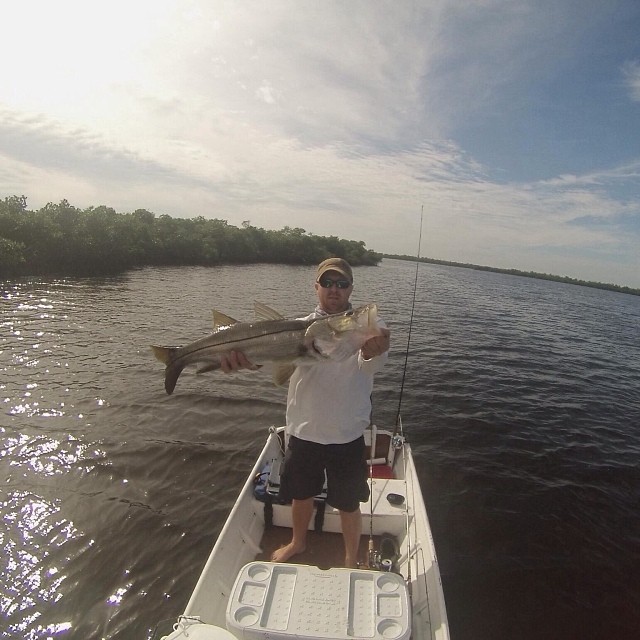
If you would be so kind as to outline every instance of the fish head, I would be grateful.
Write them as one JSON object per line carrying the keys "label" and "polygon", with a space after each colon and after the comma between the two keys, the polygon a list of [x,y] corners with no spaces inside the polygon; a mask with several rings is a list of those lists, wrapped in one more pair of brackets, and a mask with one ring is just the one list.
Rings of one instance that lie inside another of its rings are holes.
{"label": "fish head", "polygon": [[376,335],[380,333],[377,323],[377,306],[374,302],[343,313],[330,316],[327,317],[327,324],[334,333],[339,334],[355,331],[368,333],[373,331]]}
{"label": "fish head", "polygon": [[383,334],[378,324],[377,305],[372,303],[346,312],[317,319],[308,328],[305,335],[305,341],[318,355],[335,360],[343,360],[354,354],[372,337]]}

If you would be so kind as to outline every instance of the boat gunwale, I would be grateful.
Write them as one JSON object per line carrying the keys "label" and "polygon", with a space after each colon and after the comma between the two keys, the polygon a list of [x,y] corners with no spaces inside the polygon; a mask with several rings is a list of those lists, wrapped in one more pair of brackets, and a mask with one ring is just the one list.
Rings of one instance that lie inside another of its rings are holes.
{"label": "boat gunwale", "polygon": [[[254,495],[254,479],[264,470],[266,462],[273,459],[274,454],[280,455],[283,449],[281,436],[285,427],[269,427],[269,435],[226,520],[207,559],[185,609],[183,616],[199,617],[203,622],[225,628],[225,613],[234,583],[244,565],[255,560],[259,551],[265,523],[264,506]],[[412,640],[448,640],[449,633],[444,596],[434,542],[411,448],[408,442],[403,440],[395,470],[405,477],[392,480],[405,486],[406,500],[405,518],[408,539],[400,542],[406,544],[406,553],[400,553],[399,563],[405,567],[397,569],[407,582],[412,598]],[[328,508],[329,530],[340,527],[338,511]],[[290,506],[273,504],[274,513],[290,520]],[[377,524],[384,526],[392,521],[379,513],[374,507],[374,517]],[[368,506],[364,504],[362,508],[363,518],[363,536],[367,535]],[[370,477],[372,494],[375,482],[381,482],[377,492],[388,480]],[[390,516],[397,525],[398,514]],[[378,433],[390,434],[390,431],[379,429]],[[210,605],[216,593],[216,602]]]}

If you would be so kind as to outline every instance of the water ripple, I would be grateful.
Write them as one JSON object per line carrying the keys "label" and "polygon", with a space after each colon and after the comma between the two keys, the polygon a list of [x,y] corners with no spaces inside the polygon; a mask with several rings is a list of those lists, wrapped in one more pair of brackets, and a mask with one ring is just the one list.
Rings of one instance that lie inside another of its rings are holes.
{"label": "water ripple", "polygon": [[[156,622],[179,614],[270,425],[282,422],[286,391],[273,386],[266,372],[232,375],[183,373],[173,397],[164,394],[162,366],[150,355],[150,343],[186,343],[209,332],[213,307],[240,319],[252,319],[254,299],[294,317],[314,307],[313,268],[264,266],[139,270],[112,279],[24,280],[0,286],[0,467],[4,483],[0,497],[1,631],[20,638],[123,639],[148,637]],[[413,444],[438,551],[453,638],[633,637],[639,627],[640,595],[628,577],[640,572],[640,480],[637,462],[640,450],[640,299],[610,292],[435,265],[421,265],[405,387],[399,394],[408,336],[415,265],[386,260],[381,268],[356,268],[355,304],[376,301],[392,332],[393,352],[374,390],[374,416],[379,425],[393,424],[400,401],[405,428]]]}

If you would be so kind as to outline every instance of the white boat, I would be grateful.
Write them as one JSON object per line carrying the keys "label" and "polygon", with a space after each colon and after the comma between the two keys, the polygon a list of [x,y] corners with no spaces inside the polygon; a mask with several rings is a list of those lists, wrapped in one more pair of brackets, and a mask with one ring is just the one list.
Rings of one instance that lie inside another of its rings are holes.
{"label": "white boat", "polygon": [[344,553],[338,512],[318,497],[305,552],[284,563],[273,563],[269,559],[274,549],[289,541],[291,534],[291,506],[278,503],[279,470],[284,450],[284,429],[271,427],[265,446],[247,480],[215,544],[183,614],[165,640],[231,640],[235,638],[260,640],[317,639],[345,640],[355,638],[403,640],[447,640],[449,635],[443,591],[432,535],[409,444],[401,436],[373,428],[366,436],[370,453],[370,501],[362,505],[363,533],[360,551],[362,565],[357,569],[341,568]]}

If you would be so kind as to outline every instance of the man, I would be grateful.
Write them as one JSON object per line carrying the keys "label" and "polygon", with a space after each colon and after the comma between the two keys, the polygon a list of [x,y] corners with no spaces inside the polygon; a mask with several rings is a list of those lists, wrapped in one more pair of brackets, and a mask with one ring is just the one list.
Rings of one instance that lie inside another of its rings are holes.
{"label": "man", "polygon": [[[370,422],[373,377],[385,362],[390,342],[390,332],[381,326],[383,334],[367,341],[358,353],[341,362],[331,361],[297,367],[290,380],[288,394],[286,419],[288,444],[281,481],[281,497],[292,501],[292,540],[273,553],[272,561],[284,562],[305,550],[307,533],[314,506],[314,497],[321,492],[326,469],[327,479],[327,503],[339,510],[345,549],[345,567],[357,567],[357,556],[362,529],[362,521],[359,503],[369,498],[364,439],[363,435]],[[315,286],[318,302],[315,312],[305,319],[345,312],[351,307],[349,299],[353,290],[353,273],[350,265],[342,258],[329,258],[318,265]],[[256,367],[240,352],[231,352],[222,362],[222,369],[227,372]]]}

